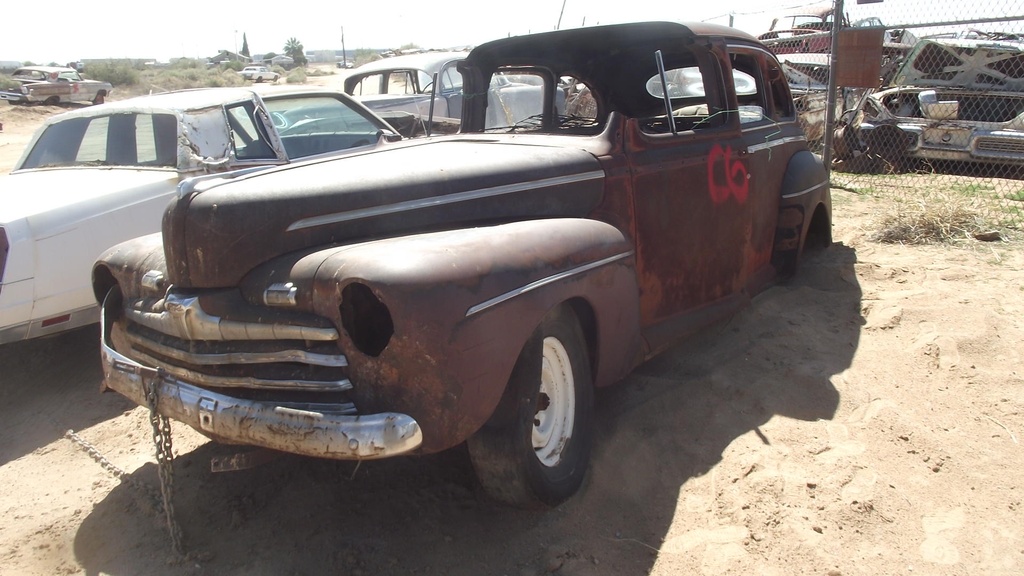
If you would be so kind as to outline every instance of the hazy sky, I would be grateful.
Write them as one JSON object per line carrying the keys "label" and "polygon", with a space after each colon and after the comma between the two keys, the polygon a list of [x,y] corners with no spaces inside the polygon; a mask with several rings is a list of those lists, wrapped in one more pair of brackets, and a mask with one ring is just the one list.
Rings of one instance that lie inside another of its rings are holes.
{"label": "hazy sky", "polygon": [[[343,27],[346,48],[393,48],[412,43],[428,49],[473,45],[497,38],[556,29],[563,4],[563,0],[444,0],[440,2],[409,0],[326,2],[285,2],[279,1],[154,3],[136,0],[104,0],[98,4],[52,0],[41,9],[31,1],[6,2],[0,27],[0,59],[46,63],[98,58],[149,58],[163,61],[180,56],[208,58],[221,49],[233,50],[242,46],[243,33],[247,36],[251,53],[280,52],[288,38],[296,37],[307,50],[340,49]],[[735,27],[754,34],[766,31],[773,17],[802,6],[821,4],[796,0],[728,0],[724,2],[682,2],[678,0],[565,0],[560,28],[649,20],[699,20],[727,24],[733,12]],[[1024,13],[1024,0],[973,0],[969,3],[946,0],[886,0],[878,4],[857,5],[855,0],[847,0],[846,12],[854,19],[878,15],[886,24],[958,19],[971,11],[1000,16]]]}

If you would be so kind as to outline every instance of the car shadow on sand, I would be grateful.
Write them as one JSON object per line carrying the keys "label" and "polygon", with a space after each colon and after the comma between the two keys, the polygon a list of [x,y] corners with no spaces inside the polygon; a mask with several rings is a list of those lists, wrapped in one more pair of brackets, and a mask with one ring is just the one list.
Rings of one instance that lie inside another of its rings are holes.
{"label": "car shadow on sand", "polygon": [[132,403],[112,394],[99,395],[103,375],[100,361],[98,325],[92,325],[52,336],[16,342],[0,346],[0,431],[0,466],[61,438],[68,429],[80,430],[101,422],[132,408]]}
{"label": "car shadow on sand", "polygon": [[[831,380],[851,365],[863,323],[854,249],[838,244],[809,257],[797,277],[754,298],[753,305],[731,320],[671,348],[598,397],[598,430],[590,473],[580,494],[551,511],[523,511],[496,505],[481,494],[464,448],[424,457],[356,463],[283,456],[254,469],[222,474],[209,472],[209,459],[227,448],[208,443],[175,459],[174,504],[190,556],[174,561],[159,505],[141,491],[122,482],[86,516],[75,538],[75,556],[88,574],[468,574],[647,574],[664,553],[672,524],[687,521],[687,507],[715,507],[713,502],[692,502],[701,492],[713,499],[713,490],[693,490],[691,486],[717,474],[722,484],[743,491],[742,478],[762,452],[782,449],[788,439],[773,434],[779,417],[807,422],[834,418],[840,395]],[[134,480],[157,487],[156,465],[148,464],[131,475]],[[723,455],[744,445],[743,458]]]}

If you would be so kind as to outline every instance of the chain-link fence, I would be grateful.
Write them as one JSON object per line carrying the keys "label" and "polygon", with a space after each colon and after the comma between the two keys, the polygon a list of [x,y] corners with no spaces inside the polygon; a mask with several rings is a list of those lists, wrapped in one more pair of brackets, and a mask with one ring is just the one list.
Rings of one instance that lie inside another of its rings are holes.
{"label": "chain-link fence", "polygon": [[[894,203],[893,219],[914,211],[946,229],[938,232],[949,237],[990,233],[1019,237],[1024,229],[1024,0],[980,0],[969,4],[930,0],[888,0],[863,4],[838,0],[834,4],[799,7],[777,21],[761,38],[784,62],[809,140],[831,164],[833,186],[892,197]],[[907,236],[906,221],[899,241],[929,240]],[[826,126],[826,113],[830,105],[835,112],[833,123]],[[833,38],[834,21],[841,32]]]}

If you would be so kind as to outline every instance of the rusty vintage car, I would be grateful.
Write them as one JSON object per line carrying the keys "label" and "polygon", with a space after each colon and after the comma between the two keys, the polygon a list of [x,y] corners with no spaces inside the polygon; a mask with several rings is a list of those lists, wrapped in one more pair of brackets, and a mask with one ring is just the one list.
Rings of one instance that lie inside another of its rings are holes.
{"label": "rusty vintage car", "polygon": [[[588,466],[594,418],[593,395],[678,339],[732,314],[778,277],[793,274],[804,247],[829,245],[831,206],[825,167],[807,148],[784,75],[775,57],[750,35],[718,25],[648,22],[575,29],[497,40],[474,48],[459,68],[465,87],[461,133],[405,141],[379,150],[244,175],[227,182],[197,179],[184,183],[164,217],[162,233],[114,246],[100,257],[93,270],[94,296],[103,303],[102,344],[105,386],[157,411],[216,440],[317,457],[356,460],[438,452],[465,443],[484,490],[502,501],[523,506],[555,505],[577,492]],[[538,88],[532,112],[497,123],[488,120],[499,75],[514,75],[521,84]],[[557,113],[557,95],[569,86],[593,100],[570,116]]]}
{"label": "rusty vintage car", "polygon": [[112,92],[113,86],[107,82],[83,78],[77,69],[66,67],[37,66],[25,66],[14,71],[11,78],[21,83],[19,89],[0,91],[0,100],[5,100],[12,104],[42,103],[52,105],[70,102],[83,102],[95,104],[103,103],[105,99]]}

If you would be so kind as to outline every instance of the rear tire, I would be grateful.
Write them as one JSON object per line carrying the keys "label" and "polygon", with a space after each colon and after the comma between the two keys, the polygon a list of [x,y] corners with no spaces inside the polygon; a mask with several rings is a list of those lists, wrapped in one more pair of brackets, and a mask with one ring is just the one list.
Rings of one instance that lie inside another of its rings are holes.
{"label": "rear tire", "polygon": [[549,313],[530,337],[517,360],[501,403],[489,422],[467,441],[472,463],[484,489],[493,498],[515,506],[533,508],[557,505],[577,492],[587,471],[592,439],[593,385],[585,340],[578,320],[568,307],[563,306]]}

